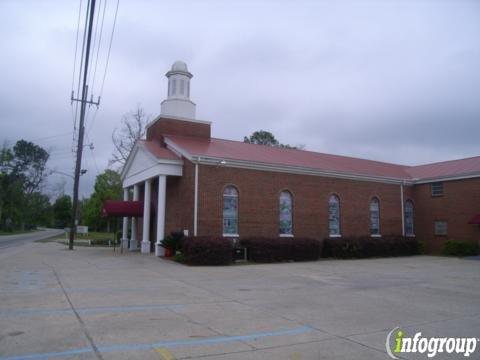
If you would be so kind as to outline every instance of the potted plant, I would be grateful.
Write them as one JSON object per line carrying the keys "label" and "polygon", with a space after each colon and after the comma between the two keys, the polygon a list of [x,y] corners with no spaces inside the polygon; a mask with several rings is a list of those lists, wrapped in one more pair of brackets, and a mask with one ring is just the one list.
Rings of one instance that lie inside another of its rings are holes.
{"label": "potted plant", "polygon": [[161,241],[161,246],[165,248],[165,257],[171,257],[174,255],[176,247],[176,242],[171,236],[167,236],[164,240]]}

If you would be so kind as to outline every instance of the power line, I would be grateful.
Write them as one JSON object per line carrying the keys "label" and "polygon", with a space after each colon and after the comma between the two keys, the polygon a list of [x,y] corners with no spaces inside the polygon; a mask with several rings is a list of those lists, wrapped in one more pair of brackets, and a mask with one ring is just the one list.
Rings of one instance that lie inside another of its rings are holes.
{"label": "power line", "polygon": [[[116,24],[120,0],[117,0],[117,3],[113,22],[112,31],[110,37],[109,45],[108,49],[107,58],[104,71],[102,83],[100,90],[99,96],[99,100],[102,97],[103,93],[104,86],[106,78],[107,71],[108,69],[110,56],[113,40]],[[95,111],[87,133],[88,134],[91,130],[95,121],[97,115],[98,109],[95,110]]]}
{"label": "power line", "polygon": [[102,18],[101,24],[100,31],[98,46],[97,53],[96,57],[94,70],[92,84],[92,89],[94,88],[95,84],[96,75],[98,63],[99,55],[101,47],[101,43],[103,31],[104,22],[106,10],[107,0],[105,0],[104,3],[103,13]]}
{"label": "power line", "polygon": [[[90,60],[89,67],[91,68],[95,57],[95,55],[94,57],[96,45],[98,30],[98,22],[100,17],[98,16],[97,16],[94,27],[93,37],[92,56],[91,55]],[[91,70],[88,75],[87,82],[88,85],[89,83],[90,93],[93,94],[93,86],[90,86]],[[98,0],[98,5],[96,5],[97,9],[101,7],[101,1],[103,0]]]}
{"label": "power line", "polygon": [[74,82],[76,70],[76,63],[77,57],[78,43],[80,24],[81,12],[82,4],[82,0],[80,0],[79,5],[78,15],[77,24],[76,39],[75,44],[74,63],[72,77],[72,82],[71,91],[75,90],[74,89]]}

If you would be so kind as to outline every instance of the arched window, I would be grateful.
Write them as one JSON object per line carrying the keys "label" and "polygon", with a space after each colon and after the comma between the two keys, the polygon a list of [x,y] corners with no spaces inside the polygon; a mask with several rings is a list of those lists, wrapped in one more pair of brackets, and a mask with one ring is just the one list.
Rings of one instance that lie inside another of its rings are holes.
{"label": "arched window", "polygon": [[370,205],[370,231],[371,235],[380,235],[380,209],[379,202],[378,198],[375,197],[371,200]]}
{"label": "arched window", "polygon": [[233,235],[238,234],[238,193],[237,189],[233,186],[228,186],[224,189],[223,196],[223,235]]}
{"label": "arched window", "polygon": [[286,191],[281,191],[279,199],[279,231],[280,235],[293,235],[293,205],[292,196],[290,192]]}
{"label": "arched window", "polygon": [[172,79],[172,91],[171,95],[175,95],[176,93],[176,79]]}
{"label": "arched window", "polygon": [[414,210],[412,201],[408,200],[405,202],[404,211],[405,232],[406,237],[407,236],[414,236]]}
{"label": "arched window", "polygon": [[334,195],[331,195],[328,202],[329,220],[329,232],[330,236],[340,236],[340,204],[338,196]]}

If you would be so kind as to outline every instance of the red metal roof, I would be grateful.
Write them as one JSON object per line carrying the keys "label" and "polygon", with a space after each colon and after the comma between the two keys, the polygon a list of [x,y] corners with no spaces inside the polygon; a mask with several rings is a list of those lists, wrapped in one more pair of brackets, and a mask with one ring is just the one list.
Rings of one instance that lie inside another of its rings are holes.
{"label": "red metal roof", "polygon": [[472,174],[480,172],[480,156],[468,158],[448,161],[415,166],[408,168],[407,171],[413,179],[425,179],[445,177],[464,175]]}
{"label": "red metal roof", "polygon": [[108,200],[104,202],[102,210],[102,217],[143,217],[143,202],[139,201],[124,201]]}
{"label": "red metal roof", "polygon": [[175,160],[180,160],[180,158],[174,153],[170,150],[165,147],[160,146],[160,144],[156,142],[153,141],[139,140],[140,143],[143,144],[148,151],[158,158],[164,159]]}
{"label": "red metal roof", "polygon": [[229,159],[263,163],[268,164],[308,168],[325,171],[350,174],[376,176],[402,179],[409,178],[404,166],[375,161],[315,152],[301,150],[280,148],[251,144],[235,141],[212,138],[211,140],[191,137],[171,136],[166,136],[178,146],[194,156],[202,156],[215,157],[227,160]]}
{"label": "red metal roof", "polygon": [[478,214],[476,215],[469,220],[468,224],[479,224],[480,226],[480,214]]}
{"label": "red metal roof", "polygon": [[[474,174],[480,173],[480,156],[476,157],[415,166],[408,166],[337,155],[300,150],[265,146],[214,138],[210,139],[172,135],[164,136],[192,156],[220,158],[220,159],[250,162],[272,165],[305,168],[322,171],[350,175],[370,176],[409,180],[418,179],[417,180]],[[151,153],[160,158],[179,160],[178,156],[171,151],[161,146],[157,142],[141,140],[143,144]]]}

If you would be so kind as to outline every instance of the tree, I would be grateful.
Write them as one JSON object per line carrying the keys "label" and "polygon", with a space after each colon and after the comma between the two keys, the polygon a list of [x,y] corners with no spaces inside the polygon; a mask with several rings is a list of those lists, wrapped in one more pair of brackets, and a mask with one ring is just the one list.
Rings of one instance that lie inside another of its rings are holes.
{"label": "tree", "polygon": [[114,151],[112,154],[112,158],[109,163],[112,165],[118,165],[121,167],[125,164],[127,159],[137,140],[142,138],[146,132],[146,126],[150,117],[150,116],[145,113],[144,109],[137,105],[137,109],[129,112],[123,115],[120,129],[116,128],[112,134],[112,140],[114,147]]}
{"label": "tree", "polygon": [[295,149],[303,149],[306,147],[303,145],[292,146],[288,144],[281,144],[275,137],[271,132],[262,130],[258,131],[255,131],[250,137],[244,136],[244,143],[256,144],[270,146],[275,147]]}
{"label": "tree", "polygon": [[72,201],[70,195],[64,195],[58,198],[57,198],[53,206],[53,212],[54,226],[57,228],[63,228],[68,227],[71,221],[72,209]]}
{"label": "tree", "polygon": [[105,172],[97,176],[94,188],[94,191],[90,198],[86,201],[83,210],[83,219],[86,225],[96,230],[104,229],[106,227],[107,223],[105,219],[101,217],[101,212],[103,204],[106,200],[114,200],[121,199],[123,190],[120,175],[113,170],[107,169]]}
{"label": "tree", "polygon": [[[27,220],[35,223],[33,214],[36,210],[31,206],[39,204],[39,194],[35,195],[40,189],[47,175],[46,166],[49,156],[47,151],[34,143],[19,139],[13,148],[9,148],[5,143],[0,151],[0,225],[5,222],[17,224],[20,223],[23,230]],[[42,209],[36,209],[40,213]]]}

